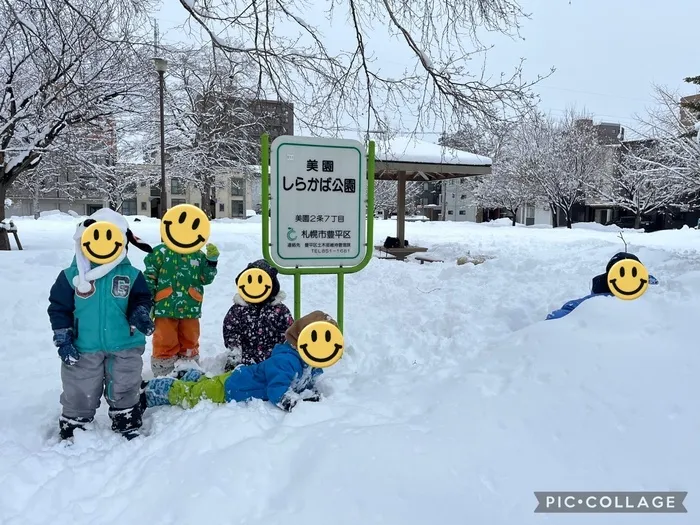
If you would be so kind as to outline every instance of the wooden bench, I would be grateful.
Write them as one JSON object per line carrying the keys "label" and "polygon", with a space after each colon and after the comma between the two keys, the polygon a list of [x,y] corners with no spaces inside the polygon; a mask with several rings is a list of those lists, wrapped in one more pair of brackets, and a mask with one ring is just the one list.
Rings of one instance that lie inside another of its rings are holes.
{"label": "wooden bench", "polygon": [[386,248],[382,245],[378,245],[374,248],[381,253],[385,254],[387,259],[392,258],[398,260],[405,260],[409,256],[415,253],[422,252],[427,252],[429,249],[421,247],[410,246],[403,248]]}
{"label": "wooden bench", "polygon": [[418,255],[414,258],[419,261],[420,261],[421,266],[425,262],[433,263],[434,262],[444,262],[444,260],[438,258],[425,255]]}

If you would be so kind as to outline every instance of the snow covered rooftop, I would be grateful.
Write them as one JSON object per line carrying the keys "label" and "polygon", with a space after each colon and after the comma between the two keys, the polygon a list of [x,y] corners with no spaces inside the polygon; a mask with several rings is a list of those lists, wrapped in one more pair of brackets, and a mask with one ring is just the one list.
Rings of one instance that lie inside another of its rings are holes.
{"label": "snow covered rooftop", "polygon": [[457,150],[411,137],[397,137],[384,141],[376,141],[376,178],[393,180],[397,178],[398,172],[406,172],[407,180],[430,180],[490,174],[492,161],[487,157],[464,151]]}
{"label": "snow covered rooftop", "polygon": [[397,137],[387,141],[378,141],[376,147],[376,159],[384,161],[394,161],[414,163],[442,164],[480,166],[489,166],[493,163],[490,158],[472,153],[453,149],[410,137]]}

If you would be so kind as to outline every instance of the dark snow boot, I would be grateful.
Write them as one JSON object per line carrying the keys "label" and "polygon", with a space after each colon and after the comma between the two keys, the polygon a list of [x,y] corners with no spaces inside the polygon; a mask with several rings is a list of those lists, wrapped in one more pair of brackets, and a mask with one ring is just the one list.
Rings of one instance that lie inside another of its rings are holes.
{"label": "dark snow boot", "polygon": [[61,440],[71,440],[74,436],[74,432],[76,429],[85,430],[85,425],[92,422],[94,418],[68,418],[62,415],[59,417],[59,431]]}
{"label": "dark snow boot", "polygon": [[146,390],[148,386],[149,381],[142,381],[141,386],[139,392],[140,396],[139,397],[139,405],[142,415],[146,411],[147,403]]}
{"label": "dark snow boot", "polygon": [[123,435],[126,439],[130,440],[140,435],[139,431],[142,425],[142,417],[141,400],[139,403],[132,407],[127,409],[118,410],[112,409],[109,410],[109,415],[112,420],[112,430]]}

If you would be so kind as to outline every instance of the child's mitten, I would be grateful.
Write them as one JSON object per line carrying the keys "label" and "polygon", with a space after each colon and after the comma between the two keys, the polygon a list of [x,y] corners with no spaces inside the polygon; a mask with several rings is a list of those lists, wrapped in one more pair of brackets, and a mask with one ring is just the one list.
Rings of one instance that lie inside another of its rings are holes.
{"label": "child's mitten", "polygon": [[130,325],[134,327],[147,336],[149,336],[153,334],[155,330],[155,326],[148,310],[143,306],[139,306],[134,309],[129,318]]}
{"label": "child's mitten", "polygon": [[297,401],[286,395],[275,405],[286,412],[291,412],[296,405]]}
{"label": "child's mitten", "polygon": [[71,366],[77,363],[80,358],[80,354],[73,344],[73,334],[71,328],[66,328],[62,329],[54,330],[53,344],[58,348],[58,353],[61,359],[66,365]]}
{"label": "child's mitten", "polygon": [[217,261],[220,254],[220,253],[217,247],[213,244],[210,243],[206,245],[206,258],[212,262]]}

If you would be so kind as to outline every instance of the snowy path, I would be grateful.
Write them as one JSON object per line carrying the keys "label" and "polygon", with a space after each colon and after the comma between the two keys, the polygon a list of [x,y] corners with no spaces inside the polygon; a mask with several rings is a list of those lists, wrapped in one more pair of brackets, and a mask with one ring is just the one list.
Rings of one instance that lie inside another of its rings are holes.
{"label": "snowy path", "polygon": [[[189,411],[163,406],[146,415],[147,437],[127,443],[111,433],[105,405],[99,410],[96,430],[79,436],[72,448],[58,444],[55,432],[60,387],[59,366],[46,313],[48,291],[59,270],[70,262],[74,219],[49,218],[17,221],[25,251],[0,255],[0,316],[5,322],[0,341],[0,487],[0,523],[4,525],[111,523],[188,524],[205,522],[258,524],[508,524],[553,523],[696,524],[700,425],[696,401],[700,396],[696,312],[700,311],[700,234],[692,230],[626,235],[631,248],[661,282],[638,301],[591,299],[562,321],[541,322],[546,314],[567,300],[587,294],[590,279],[622,245],[613,232],[582,229],[566,231],[448,223],[407,224],[409,242],[426,246],[449,262],[442,265],[373,260],[364,272],[346,278],[346,357],[323,377],[324,402],[304,404],[288,415],[263,402],[215,407],[207,402]],[[217,373],[222,365],[221,323],[234,293],[233,278],[248,261],[259,258],[259,222],[216,222],[211,239],[221,248],[220,273],[205,295],[202,344],[205,367]],[[687,490],[687,515],[535,515],[535,490]],[[335,280],[327,276],[303,278],[303,311],[320,308],[335,314]],[[136,234],[156,245],[157,221],[145,220],[132,226]],[[497,257],[479,266],[453,264],[467,250]],[[392,234],[393,221],[377,221],[377,242]],[[292,306],[292,280],[283,276],[282,285]],[[132,262],[143,269],[142,252],[132,251]]]}

